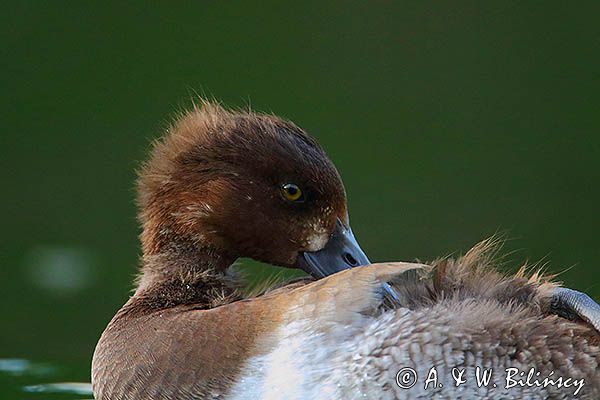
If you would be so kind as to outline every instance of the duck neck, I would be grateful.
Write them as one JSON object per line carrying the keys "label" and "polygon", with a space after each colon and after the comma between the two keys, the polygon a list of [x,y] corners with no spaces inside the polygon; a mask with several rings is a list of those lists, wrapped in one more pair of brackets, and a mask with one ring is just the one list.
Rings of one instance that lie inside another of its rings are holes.
{"label": "duck neck", "polygon": [[142,298],[154,308],[166,308],[186,304],[192,304],[201,308],[211,308],[235,300],[239,282],[235,275],[227,269],[237,257],[219,250],[207,243],[198,243],[180,238],[172,238],[152,252],[143,252],[141,274],[134,297]]}

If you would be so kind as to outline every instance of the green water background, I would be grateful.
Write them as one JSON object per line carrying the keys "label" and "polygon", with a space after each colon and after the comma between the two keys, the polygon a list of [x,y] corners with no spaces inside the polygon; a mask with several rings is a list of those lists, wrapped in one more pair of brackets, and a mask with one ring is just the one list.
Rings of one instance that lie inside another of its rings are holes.
{"label": "green water background", "polygon": [[[0,372],[0,398],[50,398],[21,392],[22,385],[61,381],[89,381],[89,364],[95,343],[107,322],[129,295],[139,253],[133,189],[134,169],[175,112],[189,105],[196,92],[212,95],[231,106],[247,106],[290,118],[318,138],[340,170],[347,188],[354,231],[372,260],[426,260],[467,250],[474,243],[500,230],[507,233],[508,270],[526,259],[547,261],[549,271],[565,271],[561,276],[567,285],[599,298],[600,240],[598,236],[600,187],[600,2],[457,2],[240,2],[21,2],[3,3],[0,18],[2,73],[0,77],[2,123],[0,161],[2,225],[0,232],[0,359],[19,358],[49,366],[49,371]],[[246,260],[245,266],[266,275],[276,271]]]}

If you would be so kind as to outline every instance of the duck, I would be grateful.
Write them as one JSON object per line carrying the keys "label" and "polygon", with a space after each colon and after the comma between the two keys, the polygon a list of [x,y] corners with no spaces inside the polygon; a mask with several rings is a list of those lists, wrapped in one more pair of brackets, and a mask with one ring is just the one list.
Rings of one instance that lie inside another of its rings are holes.
{"label": "duck", "polygon": [[[400,368],[410,368],[420,375],[435,364],[446,374],[453,368],[475,364],[497,367],[535,365],[543,374],[555,367],[558,375],[585,381],[584,395],[596,396],[598,389],[600,306],[583,293],[564,288],[539,274],[527,277],[524,271],[509,277],[496,272],[489,254],[490,243],[478,246],[458,260],[439,260],[430,264],[406,262],[371,263],[360,246],[350,226],[345,189],[337,169],[317,141],[298,126],[282,118],[246,110],[228,110],[215,102],[203,100],[178,117],[154,144],[148,160],[140,167],[137,185],[142,254],[133,294],[112,319],[99,339],[92,360],[92,386],[96,400],[181,399],[270,399],[433,398],[473,398],[498,398],[474,385],[426,389],[420,383],[412,391],[401,387]],[[308,277],[269,289],[257,296],[244,296],[244,278],[233,265],[241,257],[304,271]],[[565,388],[548,387],[540,398],[562,398]],[[507,395],[532,393],[531,388],[518,386],[506,391]]]}

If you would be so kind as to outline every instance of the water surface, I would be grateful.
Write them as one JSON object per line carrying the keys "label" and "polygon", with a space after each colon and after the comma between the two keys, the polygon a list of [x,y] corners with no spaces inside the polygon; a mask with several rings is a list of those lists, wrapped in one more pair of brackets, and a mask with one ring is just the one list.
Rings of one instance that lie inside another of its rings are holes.
{"label": "water surface", "polygon": [[129,296],[139,257],[134,185],[136,167],[175,112],[187,105],[196,92],[215,96],[229,105],[273,112],[293,120],[320,140],[341,172],[347,189],[353,230],[372,261],[430,259],[462,251],[499,230],[510,236],[507,270],[526,259],[547,261],[549,272],[567,271],[559,278],[600,300],[599,270],[600,132],[600,48],[600,2],[481,2],[457,1],[434,5],[428,2],[264,2],[259,5],[243,1],[146,4],[108,1],[94,7],[87,3],[14,1],[2,3],[0,29],[2,132],[0,136],[1,225],[0,234],[0,399],[90,399],[78,383],[90,382],[90,362],[94,347],[106,324]]}

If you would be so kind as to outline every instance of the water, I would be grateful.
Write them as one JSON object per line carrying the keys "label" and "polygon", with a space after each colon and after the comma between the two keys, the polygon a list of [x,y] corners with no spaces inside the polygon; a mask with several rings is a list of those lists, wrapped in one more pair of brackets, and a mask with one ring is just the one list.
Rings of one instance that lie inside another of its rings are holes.
{"label": "water", "polygon": [[62,382],[57,380],[69,375],[69,368],[65,366],[59,366],[48,363],[42,363],[24,359],[0,359],[0,388],[2,388],[3,399],[6,398],[29,400],[30,399],[66,399],[93,399],[93,395],[90,382]]}
{"label": "water", "polygon": [[90,383],[76,382],[61,382],[59,383],[52,383],[32,385],[23,387],[23,392],[34,393],[41,393],[45,395],[60,394],[93,397],[93,391]]}
{"label": "water", "polygon": [[[257,5],[244,1],[143,4],[106,1],[95,8],[86,3],[12,1],[2,5],[0,28],[2,130],[0,134],[0,360],[0,400],[90,398],[78,383],[90,382],[90,359],[103,328],[129,296],[140,253],[134,196],[135,169],[145,156],[150,140],[158,136],[175,111],[187,105],[194,91],[213,95],[229,105],[276,113],[293,120],[318,138],[340,170],[348,193],[352,227],[371,261],[428,259],[463,251],[499,230],[508,233],[507,251],[520,250],[510,256],[509,270],[525,259],[547,261],[549,272],[567,271],[559,277],[569,286],[600,300],[599,183],[600,137],[599,23],[600,3],[546,1],[542,7],[526,2],[451,2],[433,7],[427,2],[390,2],[374,5],[364,2],[292,2]],[[251,263],[254,279],[260,279],[259,264]]]}

